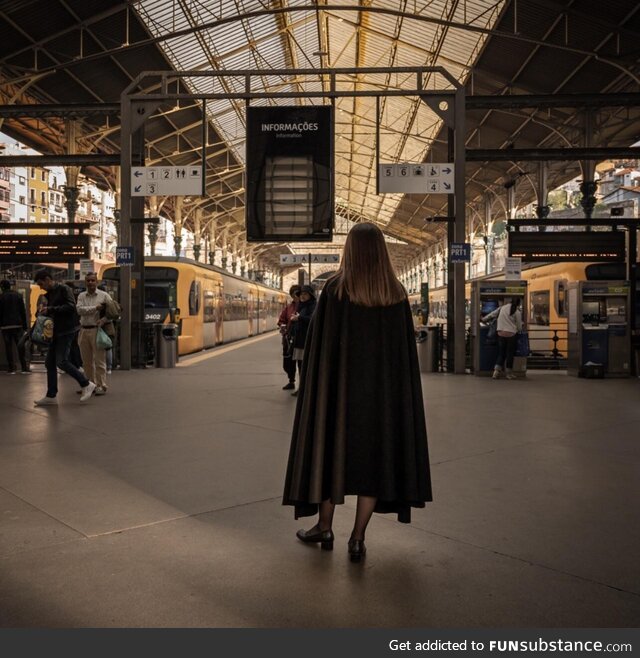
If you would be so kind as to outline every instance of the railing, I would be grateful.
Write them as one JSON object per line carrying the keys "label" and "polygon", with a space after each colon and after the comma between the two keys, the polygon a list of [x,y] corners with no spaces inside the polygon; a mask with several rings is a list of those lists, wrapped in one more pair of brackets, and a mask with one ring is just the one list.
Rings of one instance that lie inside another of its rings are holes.
{"label": "railing", "polygon": [[[527,368],[534,370],[558,370],[567,368],[568,329],[566,323],[554,323],[548,326],[531,326],[527,327],[530,347],[530,354],[527,360]],[[447,329],[446,322],[438,325],[437,365],[434,372],[448,372]],[[471,358],[471,336],[470,327],[467,327],[465,333],[465,341],[466,369],[470,371],[472,367]]]}
{"label": "railing", "polygon": [[567,369],[568,333],[567,322],[563,323],[553,323],[547,326],[530,325],[527,330],[529,335],[530,353],[527,362],[527,369]]}

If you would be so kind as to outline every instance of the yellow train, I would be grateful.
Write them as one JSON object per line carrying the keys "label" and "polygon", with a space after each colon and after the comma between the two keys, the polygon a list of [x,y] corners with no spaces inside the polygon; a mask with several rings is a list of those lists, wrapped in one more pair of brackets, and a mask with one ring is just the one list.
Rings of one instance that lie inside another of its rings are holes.
{"label": "yellow train", "polygon": [[[213,346],[266,332],[275,329],[279,315],[288,298],[282,291],[231,274],[219,268],[183,258],[153,257],[145,260],[145,323],[164,323],[176,318],[180,327],[178,345],[180,355],[196,352]],[[107,265],[100,270],[99,277],[108,292],[118,299],[119,269],[113,265]]]}

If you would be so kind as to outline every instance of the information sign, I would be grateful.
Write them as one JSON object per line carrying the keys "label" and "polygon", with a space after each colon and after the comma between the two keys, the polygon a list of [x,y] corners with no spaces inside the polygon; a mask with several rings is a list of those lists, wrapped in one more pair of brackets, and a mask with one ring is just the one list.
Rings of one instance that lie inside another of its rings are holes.
{"label": "information sign", "polygon": [[130,266],[134,264],[134,248],[131,246],[116,247],[116,264],[119,266]]}
{"label": "information sign", "polygon": [[288,265],[305,264],[311,262],[311,264],[335,263],[339,263],[340,258],[339,254],[289,254],[285,255],[280,255],[280,264],[284,266]]}
{"label": "information sign", "polygon": [[531,232],[513,231],[508,234],[508,246],[509,256],[520,257],[523,262],[551,262],[574,261],[578,262],[599,261],[624,261],[626,252],[625,233],[621,231],[557,231]]}
{"label": "information sign", "polygon": [[196,196],[202,194],[202,168],[199,164],[191,166],[169,166],[131,167],[131,196],[182,196],[189,195]]}
{"label": "information sign", "polygon": [[334,118],[332,105],[247,107],[246,178],[246,191],[245,195],[247,242],[328,242],[332,240],[334,217]]}
{"label": "information sign", "polygon": [[471,251],[471,247],[470,243],[451,243],[450,247],[449,258],[450,263],[466,263],[470,262]]}
{"label": "information sign", "polygon": [[81,278],[84,278],[87,274],[91,273],[95,273],[95,264],[94,260],[90,259],[80,259],[80,272]]}
{"label": "information sign", "polygon": [[518,257],[506,257],[505,262],[505,279],[510,280],[521,280],[522,264],[522,258]]}
{"label": "information sign", "polygon": [[90,252],[89,235],[0,235],[0,263],[66,263],[77,262],[82,259],[86,259]]}
{"label": "information sign", "polygon": [[378,172],[378,190],[379,194],[386,193],[452,194],[455,192],[454,179],[455,170],[453,163],[419,163],[415,164],[401,163],[399,164],[380,164]]}

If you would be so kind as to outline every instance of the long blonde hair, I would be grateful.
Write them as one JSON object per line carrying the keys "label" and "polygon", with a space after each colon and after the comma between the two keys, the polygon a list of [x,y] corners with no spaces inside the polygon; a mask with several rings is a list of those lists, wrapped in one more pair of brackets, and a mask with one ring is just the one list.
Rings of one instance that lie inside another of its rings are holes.
{"label": "long blonde hair", "polygon": [[348,233],[344,247],[341,264],[337,273],[333,279],[336,283],[336,291],[339,299],[346,295],[352,303],[371,307],[378,306],[388,306],[402,301],[407,298],[406,292],[397,278],[392,265],[382,231],[373,223],[357,223]]}

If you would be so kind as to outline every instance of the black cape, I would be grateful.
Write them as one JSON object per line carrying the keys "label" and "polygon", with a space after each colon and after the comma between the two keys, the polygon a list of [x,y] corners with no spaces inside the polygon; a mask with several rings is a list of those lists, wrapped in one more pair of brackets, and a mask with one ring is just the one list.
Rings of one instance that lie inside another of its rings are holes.
{"label": "black cape", "polygon": [[286,477],[283,504],[295,506],[295,518],[317,514],[319,502],[329,499],[336,504],[343,503],[345,495],[377,496],[376,512],[397,514],[400,522],[410,523],[412,507],[422,507],[432,499],[424,408],[412,317],[408,300],[386,307],[366,307],[353,304],[347,299],[338,300],[333,284],[328,283],[319,300],[307,337]]}

